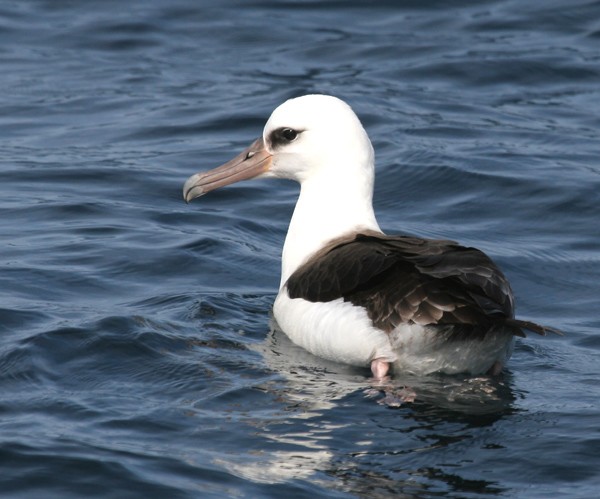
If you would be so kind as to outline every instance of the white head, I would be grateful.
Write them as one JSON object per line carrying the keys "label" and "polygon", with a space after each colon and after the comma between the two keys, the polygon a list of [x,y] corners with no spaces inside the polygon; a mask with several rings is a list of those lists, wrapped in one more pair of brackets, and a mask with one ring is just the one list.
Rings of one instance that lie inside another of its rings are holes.
{"label": "white head", "polygon": [[308,95],[287,101],[274,110],[264,129],[263,135],[236,157],[218,168],[191,176],[184,185],[184,199],[189,201],[219,187],[254,177],[275,177],[296,180],[301,184],[301,192],[288,231],[282,257],[282,286],[296,268],[330,239],[358,230],[379,230],[372,206],[372,197],[374,178],[374,155],[372,145],[358,118],[349,106],[337,98],[323,95]]}
{"label": "white head", "polygon": [[323,174],[337,176],[354,175],[358,172],[347,171],[353,164],[372,168],[374,155],[370,140],[355,113],[346,103],[335,97],[324,95],[307,95],[302,97],[288,100],[274,110],[264,129],[263,137],[266,147],[274,155],[270,172],[272,176],[292,179],[301,183],[309,178]]}
{"label": "white head", "polygon": [[309,179],[324,177],[338,180],[360,176],[353,181],[368,182],[372,190],[373,164],[374,153],[370,140],[356,115],[346,103],[335,97],[324,95],[306,95],[285,102],[275,109],[266,124],[262,136],[235,158],[220,167],[190,177],[184,187],[184,198],[188,201],[219,187],[243,180],[260,176],[292,179],[302,183]]}

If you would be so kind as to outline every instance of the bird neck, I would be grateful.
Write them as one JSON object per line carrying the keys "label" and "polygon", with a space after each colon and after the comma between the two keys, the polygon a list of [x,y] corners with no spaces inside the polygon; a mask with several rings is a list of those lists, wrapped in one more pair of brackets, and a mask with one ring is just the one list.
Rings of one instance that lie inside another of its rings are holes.
{"label": "bird neck", "polygon": [[326,178],[315,176],[302,182],[300,194],[290,224],[284,245],[282,257],[282,273],[280,287],[284,285],[292,273],[327,242],[343,235],[361,230],[371,230],[380,231],[372,206],[373,178],[372,170],[368,170],[361,175],[347,175],[343,178]]}

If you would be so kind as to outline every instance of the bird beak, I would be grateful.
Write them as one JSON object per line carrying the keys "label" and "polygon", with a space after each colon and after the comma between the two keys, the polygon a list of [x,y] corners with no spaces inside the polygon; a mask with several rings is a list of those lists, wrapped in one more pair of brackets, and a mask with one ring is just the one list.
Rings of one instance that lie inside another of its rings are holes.
{"label": "bird beak", "polygon": [[192,175],[185,183],[183,189],[183,196],[186,202],[188,202],[213,190],[239,181],[253,178],[268,171],[271,165],[272,159],[272,155],[267,151],[262,137],[255,141],[247,148],[234,158],[228,162],[214,169]]}

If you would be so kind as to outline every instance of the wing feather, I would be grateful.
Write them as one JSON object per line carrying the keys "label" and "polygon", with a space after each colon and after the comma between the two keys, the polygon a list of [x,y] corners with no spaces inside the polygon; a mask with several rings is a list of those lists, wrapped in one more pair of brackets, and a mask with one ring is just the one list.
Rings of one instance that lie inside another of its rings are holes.
{"label": "wing feather", "polygon": [[542,334],[551,329],[514,319],[514,299],[509,283],[501,271],[487,255],[477,249],[462,246],[452,241],[423,239],[405,236],[387,236],[377,233],[360,233],[333,241],[296,270],[286,283],[289,296],[315,302],[325,302],[340,298],[366,308],[375,326],[390,332],[401,323],[415,323],[423,325],[452,325],[456,335],[482,337],[495,326],[502,325],[518,335],[524,335],[522,328]]}

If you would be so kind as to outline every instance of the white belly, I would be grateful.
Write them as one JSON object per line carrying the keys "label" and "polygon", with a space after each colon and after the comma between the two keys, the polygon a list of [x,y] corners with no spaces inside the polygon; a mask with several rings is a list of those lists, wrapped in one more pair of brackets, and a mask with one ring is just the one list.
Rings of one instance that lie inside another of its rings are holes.
{"label": "white belly", "polygon": [[505,363],[512,353],[513,337],[509,332],[498,331],[489,333],[484,340],[447,340],[438,330],[414,324],[402,324],[389,334],[374,327],[364,308],[355,306],[340,299],[329,302],[311,302],[301,299],[290,299],[285,290],[278,294],[274,304],[274,316],[280,328],[293,342],[315,355],[330,360],[351,365],[367,367],[373,359],[382,359],[392,362],[396,371],[423,374],[438,372],[450,374],[467,373],[475,375],[487,372],[495,362]]}

